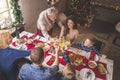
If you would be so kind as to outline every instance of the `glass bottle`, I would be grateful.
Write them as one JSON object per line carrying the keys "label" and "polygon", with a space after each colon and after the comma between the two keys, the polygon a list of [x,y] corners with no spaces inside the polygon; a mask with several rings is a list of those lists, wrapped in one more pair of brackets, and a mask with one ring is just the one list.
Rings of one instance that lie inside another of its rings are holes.
{"label": "glass bottle", "polygon": [[18,29],[17,28],[16,26],[16,36],[18,40],[20,38]]}

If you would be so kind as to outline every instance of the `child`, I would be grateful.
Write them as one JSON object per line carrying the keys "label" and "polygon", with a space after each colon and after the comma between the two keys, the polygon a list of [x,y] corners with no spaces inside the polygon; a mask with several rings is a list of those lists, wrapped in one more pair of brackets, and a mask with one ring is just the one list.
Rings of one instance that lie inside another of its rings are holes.
{"label": "child", "polygon": [[75,77],[76,73],[74,67],[70,64],[66,64],[62,72],[63,77],[62,75],[61,80],[76,80]]}
{"label": "child", "polygon": [[106,58],[107,56],[105,54],[101,54],[99,50],[97,49],[95,45],[97,40],[97,39],[93,37],[89,37],[87,38],[86,38],[84,42],[77,44],[73,43],[72,45],[74,46],[74,45],[87,52],[95,52],[98,56],[102,56],[102,58]]}

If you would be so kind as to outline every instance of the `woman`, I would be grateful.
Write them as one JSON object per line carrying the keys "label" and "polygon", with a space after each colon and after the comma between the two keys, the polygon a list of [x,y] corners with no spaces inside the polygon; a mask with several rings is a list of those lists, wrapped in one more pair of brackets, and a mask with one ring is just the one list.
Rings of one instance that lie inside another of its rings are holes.
{"label": "woman", "polygon": [[7,31],[3,31],[1,32],[0,33],[0,71],[4,73],[5,73],[6,77],[7,75],[8,80],[16,80],[16,75],[15,77],[16,74],[14,72],[14,68],[13,64],[16,59],[28,56],[30,55],[30,51],[25,51],[13,49],[9,47],[9,45],[12,41],[12,37],[10,33]]}
{"label": "woman", "polygon": [[72,42],[76,40],[77,40],[79,32],[78,32],[77,28],[77,24],[75,18],[76,17],[72,15],[68,17],[66,22],[67,24],[66,35],[66,39],[71,41]]}

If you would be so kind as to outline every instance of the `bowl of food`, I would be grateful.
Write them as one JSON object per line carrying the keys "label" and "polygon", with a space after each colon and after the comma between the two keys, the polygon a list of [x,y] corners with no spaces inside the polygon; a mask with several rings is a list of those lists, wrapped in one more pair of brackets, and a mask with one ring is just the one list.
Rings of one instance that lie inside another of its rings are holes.
{"label": "bowl of food", "polygon": [[89,60],[88,65],[90,68],[94,68],[97,67],[97,63],[94,61],[90,61]]}
{"label": "bowl of food", "polygon": [[33,39],[28,39],[26,43],[28,44],[32,44],[33,43]]}
{"label": "bowl of food", "polygon": [[83,60],[82,56],[78,55],[76,55],[76,60],[75,58],[74,65],[76,66],[80,65],[83,61]]}

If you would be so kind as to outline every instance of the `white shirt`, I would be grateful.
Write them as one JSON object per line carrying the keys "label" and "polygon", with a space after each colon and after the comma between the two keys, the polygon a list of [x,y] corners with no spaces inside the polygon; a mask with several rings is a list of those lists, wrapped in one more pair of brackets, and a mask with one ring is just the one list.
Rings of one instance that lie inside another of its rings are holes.
{"label": "white shirt", "polygon": [[47,15],[47,10],[44,10],[44,11],[40,13],[37,23],[37,27],[40,31],[41,30],[42,33],[45,38],[46,36],[47,40],[50,36],[48,33],[48,32],[53,26],[54,22],[49,19]]}
{"label": "white shirt", "polygon": [[[37,28],[42,31],[41,31],[44,37],[48,39],[50,36],[48,33],[49,30],[53,28],[53,25],[54,25],[54,21],[51,21],[48,17],[47,15],[47,10],[45,10],[39,14],[39,17],[37,22]],[[58,25],[61,27],[61,33],[60,36],[62,36],[64,34],[64,27],[60,21],[58,22]],[[63,14],[62,14],[63,15]],[[66,16],[65,17],[66,17]],[[66,18],[65,18],[66,19]]]}

